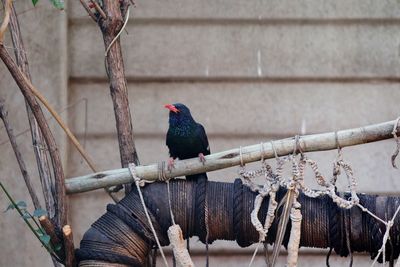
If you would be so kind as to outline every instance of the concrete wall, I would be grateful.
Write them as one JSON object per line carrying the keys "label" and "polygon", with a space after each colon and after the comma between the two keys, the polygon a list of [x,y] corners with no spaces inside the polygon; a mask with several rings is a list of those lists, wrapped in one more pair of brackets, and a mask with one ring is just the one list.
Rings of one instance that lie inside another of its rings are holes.
{"label": "concrete wall", "polygon": [[[299,133],[315,133],[355,127],[395,119],[398,115],[400,68],[399,54],[400,6],[396,0],[374,1],[355,0],[323,1],[306,0],[298,1],[240,1],[148,0],[137,2],[122,40],[136,143],[141,163],[146,164],[164,160],[169,156],[164,142],[168,114],[162,105],[166,103],[183,102],[190,107],[195,118],[204,125],[207,130],[212,152],[250,144],[292,136]],[[120,167],[113,111],[103,61],[104,46],[99,30],[86,14],[78,1],[70,1],[66,12],[55,11],[44,2],[32,11],[29,4],[18,3],[22,27],[35,84],[39,87],[59,111],[72,104],[64,114],[68,122],[102,170]],[[382,142],[344,149],[344,156],[352,165],[359,180],[358,189],[363,192],[393,194],[399,193],[398,172],[390,166],[390,156],[394,148],[393,139]],[[39,244],[35,242],[17,215],[11,213],[0,215],[0,266],[50,266],[50,261]],[[77,245],[85,231],[105,210],[105,205],[112,201],[100,190],[70,197],[70,217]],[[0,63],[0,95],[6,98],[16,133],[27,128],[22,98],[4,67]],[[10,145],[1,144],[0,177],[17,199],[28,199]],[[212,246],[211,266],[242,266],[248,264],[253,248],[240,250],[234,242],[221,242]],[[72,146],[65,150],[65,169],[67,177],[88,174],[90,170]],[[302,249],[299,266],[320,266],[327,251]],[[324,174],[330,175],[334,152],[310,153],[309,157],[317,159]],[[236,176],[236,167],[226,170],[210,173],[211,180],[230,181]],[[29,134],[23,134],[18,140],[27,155],[30,170],[34,171]],[[204,246],[192,240],[198,266],[204,263]],[[354,266],[363,266],[369,263],[368,256],[356,256]],[[349,261],[333,255],[331,266],[341,266]],[[59,143],[65,143],[65,137],[54,127]],[[0,142],[8,141],[4,131],[0,127]],[[0,207],[6,207],[7,202],[0,193]],[[263,265],[261,256],[256,265]]]}

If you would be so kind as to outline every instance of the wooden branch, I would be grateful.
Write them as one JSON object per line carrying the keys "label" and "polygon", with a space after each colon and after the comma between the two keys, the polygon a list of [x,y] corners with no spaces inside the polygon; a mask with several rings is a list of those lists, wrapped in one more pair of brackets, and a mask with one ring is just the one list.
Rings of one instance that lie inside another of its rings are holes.
{"label": "wooden branch", "polygon": [[66,203],[64,173],[63,174],[62,163],[56,143],[44,116],[41,108],[35,100],[35,96],[32,92],[34,87],[22,72],[6,50],[3,44],[0,44],[0,57],[9,70],[31,108],[34,114],[42,133],[48,148],[52,162],[55,182],[56,208],[56,218],[57,226],[60,228],[67,223],[67,208]]}
{"label": "wooden branch", "polygon": [[5,128],[16,157],[19,166],[23,177],[27,188],[31,197],[32,201],[34,205],[35,209],[37,209],[41,208],[41,206],[35,190],[32,185],[30,176],[27,169],[21,153],[16,142],[16,139],[14,135],[8,119],[8,113],[5,108],[4,103],[4,99],[0,98],[0,118],[3,120]]}
{"label": "wooden branch", "polygon": [[[108,74],[110,85],[110,90],[113,103],[116,122],[121,162],[122,167],[127,167],[129,163],[134,163],[139,166],[139,161],[134,143],[132,122],[128,98],[127,83],[125,77],[125,73],[122,52],[119,38],[117,38],[118,34],[122,29],[124,19],[121,12],[121,1],[109,0],[103,0],[103,9],[108,19],[98,21],[102,32],[106,50],[106,69]],[[131,186],[128,186],[124,189],[128,192]],[[122,4],[126,4],[123,0]]]}
{"label": "wooden branch", "polygon": [[[125,17],[130,3],[126,0],[121,1],[109,0],[104,0],[101,9],[103,12],[98,19],[84,1],[80,0],[87,13],[97,22],[102,32],[105,46],[105,65],[110,84],[110,91],[113,103],[119,146],[121,162],[122,167],[126,167],[132,162],[139,166],[139,161],[133,138],[133,130],[128,98],[127,84],[126,80],[121,47],[118,35],[122,28]],[[130,185],[124,187],[127,193],[130,189]],[[123,187],[120,184],[116,191]],[[95,1],[90,0],[95,3]]]}
{"label": "wooden branch", "polygon": [[[339,147],[345,147],[368,143],[393,138],[392,131],[396,121],[391,121],[358,128],[338,131],[336,140],[335,132],[301,136],[299,138],[299,147],[303,152],[322,151],[336,149]],[[163,170],[166,177],[171,178],[212,171],[239,165],[241,164],[240,149],[237,148],[208,155],[204,164],[197,159],[179,160],[175,162],[175,167],[170,172],[165,169]],[[67,179],[66,184],[66,192],[70,194],[89,191],[104,187],[133,182],[133,180],[128,169],[123,168]],[[242,155],[243,163],[247,163],[259,161],[263,155],[265,159],[275,158],[274,151],[271,141],[266,143],[242,147]],[[136,170],[138,177],[151,182],[159,179],[159,164],[153,164],[144,166],[137,166]],[[289,138],[280,140],[273,141],[274,146],[278,156],[282,156],[294,153],[295,138]]]}
{"label": "wooden branch", "polygon": [[65,257],[65,266],[68,267],[72,267],[76,266],[75,253],[74,245],[73,240],[73,236],[71,227],[69,225],[65,225],[62,229],[64,239]]}
{"label": "wooden branch", "polygon": [[96,22],[97,24],[98,20],[95,15],[91,10],[90,8],[85,1],[86,0],[80,0],[80,2],[88,14],[94,21],[95,22]]}
{"label": "wooden branch", "polygon": [[[94,173],[98,171],[93,161],[66,124],[62,120],[60,116],[48,102],[44,96],[34,87],[31,87],[33,95],[40,100],[60,126],[64,131],[73,144],[85,160]],[[16,55],[17,61],[21,63],[23,72],[25,69],[25,74],[31,83],[28,66],[28,62],[26,57],[19,28],[18,21],[15,14],[11,14],[10,21],[10,29],[13,40],[14,46],[16,51]],[[47,180],[42,181],[43,191],[45,196],[50,194],[53,192],[52,188],[47,185]],[[47,156],[41,147],[36,144],[34,139],[34,148],[42,153],[47,160]],[[114,201],[118,203],[118,199],[110,193],[108,188],[105,190]],[[53,204],[52,206],[48,205],[49,211],[54,210],[54,200],[48,202]],[[38,162],[38,166],[45,164],[48,168],[48,164],[46,160],[46,162]],[[12,7],[11,13],[15,13],[15,11]],[[48,214],[53,215],[54,211]],[[30,109],[29,107],[28,114],[29,114]],[[40,167],[39,172],[40,174]]]}
{"label": "wooden branch", "polygon": [[101,16],[104,19],[108,18],[107,17],[103,10],[102,9],[99,5],[96,0],[91,0],[91,2],[94,6],[96,10]]}
{"label": "wooden branch", "polygon": [[4,17],[3,21],[0,27],[0,44],[4,43],[3,42],[4,37],[6,29],[7,29],[10,18],[11,9],[12,1],[13,0],[6,0],[7,1],[3,2],[4,4],[4,11],[5,9]]}
{"label": "wooden branch", "polygon": [[[55,217],[55,202],[54,197],[52,194],[54,186],[52,180],[50,167],[46,149],[46,145],[36,120],[30,107],[27,101],[25,99],[25,103],[27,111],[31,134],[34,152],[36,160],[44,198],[47,212],[50,218]],[[15,53],[16,63],[27,78],[27,79],[31,81],[31,77],[29,69],[28,61],[25,50],[17,16],[14,6],[12,3],[10,17],[9,28]],[[2,0],[4,5],[6,0]],[[36,102],[35,98],[34,102]]]}
{"label": "wooden branch", "polygon": [[50,240],[54,247],[55,246],[61,243],[61,241],[56,234],[55,228],[53,224],[47,216],[42,216],[39,218],[39,222],[41,226],[42,226],[46,233],[46,234],[50,236]]}

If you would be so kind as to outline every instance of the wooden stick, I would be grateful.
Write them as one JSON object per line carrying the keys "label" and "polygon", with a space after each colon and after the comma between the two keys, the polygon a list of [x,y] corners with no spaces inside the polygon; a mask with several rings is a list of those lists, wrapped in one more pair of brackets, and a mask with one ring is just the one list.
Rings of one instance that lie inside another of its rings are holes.
{"label": "wooden stick", "polygon": [[4,99],[0,98],[0,118],[3,120],[6,131],[13,149],[25,183],[31,197],[35,209],[37,209],[41,208],[41,206],[36,192],[33,186],[32,185],[30,176],[27,169],[21,153],[17,144],[16,139],[14,135],[8,119],[8,113],[5,108],[4,105]]}
{"label": "wooden stick", "polygon": [[[321,151],[336,149],[339,147],[346,147],[393,138],[392,131],[396,120],[362,127],[334,132],[302,136],[299,137],[299,149],[304,152]],[[164,169],[165,177],[170,178],[212,171],[239,165],[241,162],[240,149],[237,148],[205,156],[206,160],[204,164],[197,159],[179,160],[175,162],[175,167],[170,172]],[[66,190],[68,194],[90,191],[95,189],[133,182],[133,180],[128,169],[123,168],[72,178],[66,180]],[[259,161],[263,155],[264,159],[274,158],[275,156],[273,147],[271,141],[266,143],[242,147],[242,158],[244,163]],[[159,163],[145,166],[136,166],[137,176],[145,180],[152,181],[157,180],[159,176]],[[295,138],[290,138],[274,141],[272,142],[279,157],[293,153],[294,148],[296,143]]]}
{"label": "wooden stick", "polygon": [[[55,197],[53,193],[54,184],[52,178],[46,143],[40,130],[40,128],[31,109],[27,100],[25,98],[25,104],[27,112],[30,129],[34,152],[37,164],[39,176],[41,183],[46,209],[50,218],[54,218],[56,214],[55,203]],[[24,45],[17,15],[13,3],[11,3],[9,29],[14,49],[15,59],[18,66],[31,83],[31,78],[26,51]],[[55,267],[62,266],[52,254],[52,260]],[[35,105],[38,105],[36,99],[32,99]],[[3,0],[4,5],[7,0]]]}
{"label": "wooden stick", "polygon": [[72,230],[70,226],[69,225],[65,225],[62,229],[64,239],[65,257],[65,266],[68,267],[72,267],[76,266],[75,255],[75,251],[74,247]]}
{"label": "wooden stick", "polygon": [[[118,34],[122,29],[124,18],[121,12],[121,3],[125,10],[129,4],[126,0],[121,2],[113,0],[104,0],[102,7],[108,19],[105,23],[100,22],[98,23],[101,29],[106,49],[106,61],[105,61],[107,73],[109,78],[110,92],[113,104],[117,130],[121,164],[122,167],[127,167],[129,163],[134,163],[139,166],[139,161],[133,135],[133,128],[129,103],[128,96],[127,82],[125,76],[125,70],[123,60],[120,38],[117,38]],[[129,192],[130,188],[130,184],[125,187],[125,192]]]}
{"label": "wooden stick", "polygon": [[88,14],[94,21],[95,22],[96,22],[97,24],[98,20],[95,15],[91,10],[87,4],[86,4],[85,0],[80,0],[81,3],[84,8]]}
{"label": "wooden stick", "polygon": [[[24,81],[29,89],[30,93],[32,93],[47,109],[63,130],[85,160],[94,173],[98,171],[93,161],[74,135],[66,124],[62,120],[60,116],[48,102],[45,97],[41,93],[41,92],[34,87],[31,82],[29,78],[26,74],[22,73],[21,77],[25,80]],[[108,188],[105,190],[116,203],[119,200],[109,192]],[[30,101],[34,102],[34,105],[38,105],[35,98]]]}
{"label": "wooden stick", "polygon": [[[98,9],[97,4],[95,0],[90,0],[95,6],[96,10],[101,11],[99,19],[95,20],[101,29],[106,49],[105,57],[105,66],[109,79],[110,87],[110,91],[114,109],[120,154],[121,166],[126,168],[130,162],[140,165],[133,137],[133,129],[129,104],[127,86],[127,82],[125,76],[125,72],[119,35],[119,32],[123,30],[122,26],[130,4],[127,0],[120,1],[110,0],[104,0],[102,8]],[[83,6],[91,17],[95,17],[95,15],[84,1],[80,0]],[[130,184],[125,186],[125,193],[130,192]],[[121,189],[123,185],[119,185],[116,191]]]}
{"label": "wooden stick", "polygon": [[4,43],[3,42],[4,37],[6,29],[7,29],[10,18],[11,9],[12,1],[13,0],[6,0],[4,3],[5,10],[4,17],[3,21],[0,27],[0,44]]}
{"label": "wooden stick", "polygon": [[47,216],[42,216],[40,217],[39,218],[39,222],[40,224],[48,235],[50,236],[50,240],[54,247],[55,246],[61,243],[61,241],[56,234],[54,225],[53,224]]}
{"label": "wooden stick", "polygon": [[92,2],[95,8],[99,13],[103,19],[106,19],[107,17],[106,15],[99,5],[96,0],[91,0],[91,4]]}

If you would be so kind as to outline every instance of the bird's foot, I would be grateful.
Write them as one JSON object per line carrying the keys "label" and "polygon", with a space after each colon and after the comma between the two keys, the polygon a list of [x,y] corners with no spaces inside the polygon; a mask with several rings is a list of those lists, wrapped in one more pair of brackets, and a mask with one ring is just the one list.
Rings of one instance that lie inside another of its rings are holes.
{"label": "bird's foot", "polygon": [[204,165],[206,161],[205,157],[203,153],[199,153],[198,155],[200,162],[204,163],[202,164]]}
{"label": "bird's foot", "polygon": [[171,172],[173,168],[175,168],[174,164],[175,164],[174,158],[172,157],[171,156],[168,160],[167,167],[168,171],[169,171]]}

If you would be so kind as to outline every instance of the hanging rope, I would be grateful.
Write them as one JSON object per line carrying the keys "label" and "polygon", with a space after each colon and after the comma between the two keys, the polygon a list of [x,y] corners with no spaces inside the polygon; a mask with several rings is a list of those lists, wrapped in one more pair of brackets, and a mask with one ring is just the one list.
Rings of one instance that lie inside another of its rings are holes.
{"label": "hanging rope", "polygon": [[[397,210],[392,220],[386,222],[361,205],[356,190],[357,182],[350,165],[343,160],[341,148],[338,139],[338,133],[335,131],[335,137],[338,153],[333,165],[333,175],[330,181],[326,179],[319,170],[317,162],[306,157],[303,153],[300,142],[300,137],[296,135],[294,145],[293,154],[279,159],[273,142],[271,140],[271,145],[277,161],[276,175],[273,174],[269,165],[264,162],[264,157],[263,144],[261,144],[262,168],[254,171],[246,171],[243,164],[242,149],[239,149],[241,162],[239,173],[244,184],[252,191],[258,193],[254,202],[254,208],[251,214],[251,222],[259,234],[259,241],[251,259],[249,266],[251,266],[257,253],[260,243],[265,240],[268,228],[267,220],[273,219],[275,215],[276,209],[273,202],[268,205],[273,215],[268,214],[264,225],[258,220],[258,214],[264,197],[273,192],[271,185],[271,181],[281,185],[289,190],[294,190],[293,203],[291,206],[286,206],[285,210],[290,208],[290,218],[292,222],[292,229],[289,241],[291,250],[288,255],[287,266],[295,266],[297,262],[301,220],[300,204],[297,199],[299,189],[306,195],[310,197],[315,198],[328,195],[339,208],[345,209],[349,209],[356,206],[386,226],[386,231],[382,241],[383,245],[375,257],[375,263],[382,252],[384,261],[385,261],[385,247],[394,218],[397,216]],[[345,174],[350,192],[350,198],[346,199],[336,194],[336,183],[342,171]],[[305,175],[305,169],[308,164],[311,167],[317,184],[323,188],[322,190],[311,189],[305,185],[304,179]],[[347,248],[351,258],[350,265],[352,267],[352,253],[350,237],[347,220],[345,223],[345,237]],[[292,176],[288,179],[283,179],[283,167],[287,162],[291,162],[292,168]],[[397,148],[392,158],[393,161],[399,152],[397,150],[400,146],[400,142],[396,131],[400,118],[399,118],[393,130],[393,135],[396,141]],[[254,183],[252,179],[265,173],[267,179],[263,187]],[[296,152],[299,151],[301,156],[297,162],[296,158]],[[283,233],[278,232],[277,236],[283,237]],[[274,195],[270,195],[270,201],[274,199]],[[274,242],[281,242],[279,239]],[[271,263],[274,264],[274,257]],[[269,184],[267,176],[270,180]]]}
{"label": "hanging rope", "polygon": [[174,258],[174,267],[176,263],[176,265],[180,267],[193,267],[194,265],[192,261],[188,250],[185,246],[184,238],[183,237],[182,230],[179,225],[176,224],[175,219],[172,208],[170,186],[169,180],[165,174],[165,162],[163,161],[159,168],[159,176],[161,181],[165,181],[167,186],[167,192],[168,204],[171,218],[172,226],[168,227],[167,233],[173,250]]}
{"label": "hanging rope", "polygon": [[167,260],[165,256],[162,248],[155,230],[144,201],[144,199],[140,188],[142,180],[136,175],[135,165],[134,163],[130,163],[128,167],[131,174],[135,182],[140,199],[145,213],[147,219],[150,226],[156,242],[161,255],[164,261],[165,266],[167,267],[169,266]]}

